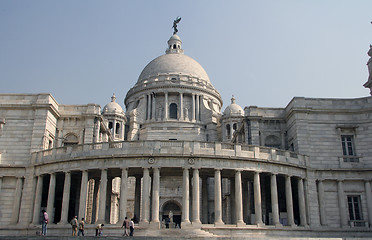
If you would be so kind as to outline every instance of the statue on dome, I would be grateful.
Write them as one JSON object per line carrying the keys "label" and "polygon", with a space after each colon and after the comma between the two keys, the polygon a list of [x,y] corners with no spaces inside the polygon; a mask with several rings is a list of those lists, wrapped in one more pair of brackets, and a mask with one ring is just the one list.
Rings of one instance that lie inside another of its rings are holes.
{"label": "statue on dome", "polygon": [[174,20],[173,25],[173,27],[172,27],[174,30],[173,34],[176,34],[178,32],[177,25],[181,20],[181,19],[182,18],[178,17]]}
{"label": "statue on dome", "polygon": [[370,45],[370,48],[367,54],[371,57],[370,58],[367,63],[369,73],[369,77],[368,79],[369,81],[372,80],[372,45]]}

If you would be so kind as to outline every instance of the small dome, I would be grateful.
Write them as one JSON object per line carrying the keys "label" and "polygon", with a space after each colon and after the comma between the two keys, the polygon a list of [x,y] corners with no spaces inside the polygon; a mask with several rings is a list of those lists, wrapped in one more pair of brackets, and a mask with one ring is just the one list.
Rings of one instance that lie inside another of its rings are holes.
{"label": "small dome", "polygon": [[114,113],[123,114],[123,110],[121,106],[117,103],[116,102],[116,98],[114,93],[113,96],[111,98],[111,102],[106,105],[105,106],[103,109],[103,114],[107,113],[110,114]]}
{"label": "small dome", "polygon": [[233,95],[231,99],[231,104],[228,106],[226,108],[223,113],[224,115],[229,116],[244,116],[244,110],[239,105],[235,103],[235,98]]}
{"label": "small dome", "polygon": [[170,37],[169,41],[170,41],[174,40],[181,41],[180,37],[176,34],[174,34]]}

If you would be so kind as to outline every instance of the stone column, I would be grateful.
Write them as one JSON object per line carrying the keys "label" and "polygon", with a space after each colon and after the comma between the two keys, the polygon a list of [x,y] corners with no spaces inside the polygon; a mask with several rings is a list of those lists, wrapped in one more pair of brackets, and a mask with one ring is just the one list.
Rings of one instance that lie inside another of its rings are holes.
{"label": "stone column", "polygon": [[168,106],[169,108],[168,103],[168,92],[165,92],[165,99],[164,114],[164,120],[168,120]]}
{"label": "stone column", "polygon": [[43,176],[39,175],[37,178],[37,184],[36,189],[34,206],[33,217],[33,224],[37,225],[39,224],[39,220],[41,208],[42,191],[43,185]]}
{"label": "stone column", "polygon": [[306,206],[305,201],[304,184],[304,183],[302,178],[298,179],[298,193],[299,205],[300,221],[300,225],[303,226],[307,226]]}
{"label": "stone column", "polygon": [[293,227],[294,226],[295,226],[294,220],[293,205],[292,193],[291,182],[291,177],[287,175],[286,177],[285,175],[285,181],[286,199],[286,204],[288,220],[288,225]]}
{"label": "stone column", "polygon": [[13,208],[11,221],[13,224],[17,224],[19,220],[20,207],[22,194],[23,182],[23,178],[21,177],[17,177],[16,187],[15,196],[13,204]]}
{"label": "stone column", "polygon": [[243,220],[243,209],[242,190],[241,171],[236,171],[235,174],[235,197],[236,223],[238,227],[240,226],[244,226],[245,224]]}
{"label": "stone column", "polygon": [[134,209],[134,213],[136,221],[138,221],[140,217],[141,199],[141,176],[136,176],[135,187],[135,194]]}
{"label": "stone column", "polygon": [[111,219],[112,195],[112,183],[113,179],[111,176],[107,178],[107,184],[106,197],[105,214],[105,222],[109,224],[111,224]]}
{"label": "stone column", "polygon": [[281,226],[279,219],[279,209],[278,200],[277,181],[277,175],[275,174],[271,174],[271,199],[272,211],[273,221],[273,225],[277,226]]}
{"label": "stone column", "polygon": [[149,120],[150,120],[151,112],[151,95],[150,94],[146,95],[147,97],[147,115],[146,119]]}
{"label": "stone column", "polygon": [[189,196],[190,198],[189,189],[190,189],[189,184],[189,170],[188,168],[184,168],[183,171],[183,189],[182,208],[182,227],[186,226],[190,224],[189,215]]}
{"label": "stone column", "polygon": [[338,185],[338,199],[340,215],[340,223],[341,227],[347,227],[347,220],[346,211],[347,211],[345,199],[343,185],[343,180],[337,180]]}
{"label": "stone column", "polygon": [[233,127],[233,122],[231,121],[229,122],[230,126],[230,138],[228,139],[232,139],[233,137],[234,130]]}
{"label": "stone column", "polygon": [[196,112],[195,99],[195,94],[192,94],[192,121],[195,121]]}
{"label": "stone column", "polygon": [[179,97],[180,105],[179,104],[180,108],[180,113],[179,120],[183,120],[182,121],[184,120],[184,116],[183,103],[183,93],[179,93]]}
{"label": "stone column", "polygon": [[69,202],[70,196],[71,178],[71,174],[68,170],[66,173],[65,171],[65,177],[64,184],[63,195],[61,211],[61,216],[60,223],[67,224],[68,222],[68,218]]}
{"label": "stone column", "polygon": [[98,218],[97,222],[100,223],[105,223],[106,208],[106,204],[107,186],[108,181],[107,178],[107,169],[102,169],[101,172],[101,177],[99,191],[99,203]]}
{"label": "stone column", "polygon": [[50,176],[49,190],[48,194],[47,207],[47,211],[49,218],[49,223],[53,223],[54,221],[54,206],[55,196],[56,178],[55,173],[51,173]]}
{"label": "stone column", "polygon": [[194,225],[201,224],[200,217],[200,196],[199,177],[199,170],[195,168],[193,171],[193,184],[192,189],[193,191],[192,195],[193,199],[192,206],[192,224]]}
{"label": "stone column", "polygon": [[126,168],[122,168],[121,178],[120,195],[120,211],[119,222],[121,225],[124,221],[126,216],[127,207],[127,203],[128,185],[128,169]]}
{"label": "stone column", "polygon": [[199,121],[200,119],[200,106],[199,95],[196,95],[196,121]]}
{"label": "stone column", "polygon": [[248,219],[249,215],[249,209],[250,204],[249,203],[250,201],[248,191],[248,183],[246,179],[245,178],[242,182],[242,186],[243,200],[243,220],[246,224],[247,223],[251,220]]}
{"label": "stone column", "polygon": [[112,127],[113,125],[112,131],[112,135],[115,140],[116,134],[116,120],[114,119],[112,123],[113,124]]}
{"label": "stone column", "polygon": [[78,218],[80,219],[84,217],[85,219],[86,217],[86,210],[87,192],[88,175],[88,171],[87,170],[83,170],[82,173],[81,183],[80,194],[79,209],[79,213]]}
{"label": "stone column", "polygon": [[159,210],[159,203],[160,179],[160,173],[159,168],[155,167],[154,169],[153,167],[153,179],[152,198],[152,218],[151,223],[152,227],[157,228],[155,229],[160,229]]}
{"label": "stone column", "polygon": [[149,209],[150,201],[149,203],[150,197],[149,193],[150,189],[150,182],[149,169],[147,168],[143,168],[143,180],[142,199],[142,210],[141,223],[146,224],[150,223],[149,222]]}
{"label": "stone column", "polygon": [[371,187],[370,180],[366,180],[365,183],[366,199],[367,203],[368,217],[369,225],[371,228],[372,224],[372,200]]}
{"label": "stone column", "polygon": [[156,100],[155,93],[154,93],[150,96],[152,96],[152,114],[151,118],[152,120],[156,120],[155,114],[157,113],[155,113],[156,107]]}
{"label": "stone column", "polygon": [[254,198],[255,212],[255,216],[256,224],[259,226],[263,226],[264,224],[262,220],[262,208],[261,195],[260,178],[260,174],[259,172],[255,172],[254,175]]}
{"label": "stone column", "polygon": [[207,224],[208,222],[208,190],[207,177],[203,177],[202,180],[202,223]]}
{"label": "stone column", "polygon": [[319,203],[320,219],[320,224],[324,226],[327,226],[327,218],[325,208],[324,195],[324,191],[323,180],[319,180],[318,183],[318,199]]}
{"label": "stone column", "polygon": [[214,180],[214,187],[215,195],[214,199],[215,211],[215,226],[219,226],[224,225],[224,224],[222,220],[222,200],[221,181],[221,170],[219,169],[215,169]]}

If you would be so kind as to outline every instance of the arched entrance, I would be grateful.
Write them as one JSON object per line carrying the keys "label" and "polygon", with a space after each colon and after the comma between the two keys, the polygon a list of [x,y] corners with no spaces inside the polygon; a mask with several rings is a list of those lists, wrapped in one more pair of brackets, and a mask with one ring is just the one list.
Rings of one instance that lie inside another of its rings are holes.
{"label": "arched entrance", "polygon": [[164,219],[165,223],[167,220],[168,217],[170,222],[170,227],[173,228],[178,226],[180,227],[182,212],[180,203],[174,200],[170,200],[166,202],[165,202],[162,207],[161,212],[162,218],[162,222]]}

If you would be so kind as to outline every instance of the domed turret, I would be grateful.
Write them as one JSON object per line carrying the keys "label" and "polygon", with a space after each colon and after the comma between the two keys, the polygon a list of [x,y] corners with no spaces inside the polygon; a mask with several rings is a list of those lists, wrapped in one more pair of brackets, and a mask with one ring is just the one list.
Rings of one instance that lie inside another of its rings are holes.
{"label": "domed turret", "polygon": [[242,116],[244,115],[244,111],[243,111],[242,107],[237,104],[236,104],[235,100],[236,100],[234,96],[232,96],[231,100],[231,104],[228,106],[226,108],[223,113],[224,115],[229,116]]}
{"label": "domed turret", "polygon": [[221,119],[223,128],[222,129],[222,140],[225,141],[231,141],[236,130],[239,129],[242,120],[244,116],[244,110],[234,101],[236,100],[234,96],[232,96],[231,101],[231,105],[227,106],[223,113],[223,115]]}
{"label": "domed turret", "polygon": [[107,128],[110,129],[112,135],[114,140],[124,140],[124,128],[126,121],[125,113],[124,112],[121,106],[117,103],[116,102],[116,97],[114,93],[111,98],[111,102],[106,105],[103,109],[102,114],[107,121]]}
{"label": "domed turret", "polygon": [[103,111],[102,111],[104,114],[107,113],[111,114],[114,113],[124,114],[124,112],[121,106],[116,102],[116,97],[114,93],[113,96],[111,98],[111,102],[104,106]]}

